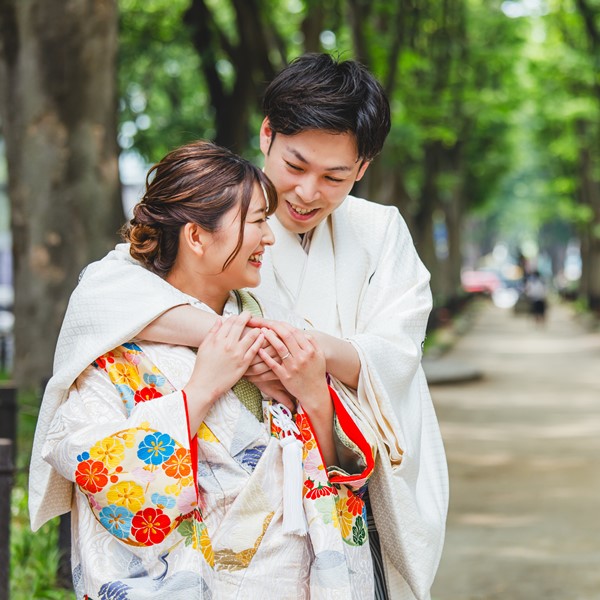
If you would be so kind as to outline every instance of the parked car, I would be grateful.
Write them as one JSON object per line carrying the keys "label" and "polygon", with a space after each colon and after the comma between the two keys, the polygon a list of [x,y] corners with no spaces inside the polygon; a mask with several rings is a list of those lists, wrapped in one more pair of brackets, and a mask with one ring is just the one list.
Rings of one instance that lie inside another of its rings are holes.
{"label": "parked car", "polygon": [[504,287],[504,283],[498,273],[492,270],[484,269],[476,270],[464,270],[461,274],[461,281],[463,289],[469,293],[481,293],[491,295],[500,288]]}

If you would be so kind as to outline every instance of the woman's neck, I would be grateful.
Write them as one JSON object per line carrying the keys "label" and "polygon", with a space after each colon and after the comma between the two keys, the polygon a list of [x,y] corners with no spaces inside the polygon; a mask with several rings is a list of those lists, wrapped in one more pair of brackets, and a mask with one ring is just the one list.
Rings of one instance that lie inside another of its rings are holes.
{"label": "woman's neck", "polygon": [[175,266],[167,276],[166,281],[174,287],[186,294],[202,302],[208,306],[218,314],[222,315],[226,303],[229,297],[229,291],[221,289],[214,281],[218,276],[208,277],[195,272]]}

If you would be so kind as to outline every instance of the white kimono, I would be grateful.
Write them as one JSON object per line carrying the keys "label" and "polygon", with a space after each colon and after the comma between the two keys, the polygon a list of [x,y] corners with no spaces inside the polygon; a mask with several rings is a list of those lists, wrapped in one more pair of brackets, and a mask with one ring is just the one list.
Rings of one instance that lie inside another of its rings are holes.
{"label": "white kimono", "polygon": [[[300,406],[295,419],[276,402],[263,400],[264,423],[259,422],[230,390],[213,405],[193,439],[188,433],[187,400],[182,390],[194,369],[195,355],[188,347],[128,342],[97,358],[77,379],[50,424],[42,450],[43,456],[60,475],[76,484],[72,512],[72,564],[77,599],[109,600],[113,598],[144,600],[167,596],[172,600],[250,598],[271,598],[279,600],[365,600],[373,597],[373,573],[362,494],[374,467],[374,448],[362,433],[365,428],[330,386],[340,456],[346,456],[345,466],[353,472],[334,466],[325,467],[310,421]],[[290,500],[283,455],[289,444],[296,444],[298,478]],[[300,517],[300,534],[286,532],[286,509]],[[234,300],[228,303],[225,314],[236,313]]]}
{"label": "white kimono", "polygon": [[[370,424],[378,437],[379,452],[376,468],[369,485],[372,508],[382,545],[388,588],[393,600],[427,600],[440,559],[444,538],[448,499],[447,467],[439,428],[420,362],[427,320],[431,307],[429,275],[419,259],[408,230],[396,208],[383,206],[349,196],[314,232],[308,254],[301,248],[299,237],[285,230],[274,217],[271,221],[277,243],[266,252],[262,270],[261,297],[277,300],[323,331],[346,338],[356,347],[362,363],[357,395],[346,389],[348,400],[355,401],[370,418]],[[64,358],[67,347],[85,356],[89,349],[78,334],[91,325],[105,352],[123,341],[114,331],[128,329],[131,338],[164,311],[188,300],[130,258],[126,246],[120,246],[103,260],[88,266],[69,307],[70,325],[61,332],[54,377],[50,383],[40,413],[32,464],[38,483],[30,491],[30,512],[34,530],[53,516],[69,510],[68,487],[38,456],[50,418],[64,397],[64,385],[71,385],[73,367]],[[123,306],[125,302],[137,306],[136,322]]]}

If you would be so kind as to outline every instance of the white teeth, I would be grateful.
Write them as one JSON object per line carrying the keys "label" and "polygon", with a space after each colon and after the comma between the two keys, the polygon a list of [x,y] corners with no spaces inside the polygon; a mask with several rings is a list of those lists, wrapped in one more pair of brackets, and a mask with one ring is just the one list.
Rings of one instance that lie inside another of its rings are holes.
{"label": "white teeth", "polygon": [[262,263],[262,255],[260,254],[255,254],[257,255],[252,255],[249,257],[249,261]]}
{"label": "white teeth", "polygon": [[293,210],[299,214],[304,215],[308,214],[312,212],[317,209],[304,209],[290,203],[290,205],[293,209]]}

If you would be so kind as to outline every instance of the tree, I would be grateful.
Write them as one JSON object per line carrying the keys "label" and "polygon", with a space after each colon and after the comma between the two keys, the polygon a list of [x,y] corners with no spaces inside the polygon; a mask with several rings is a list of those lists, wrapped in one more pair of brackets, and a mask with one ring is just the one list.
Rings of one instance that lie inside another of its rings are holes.
{"label": "tree", "polygon": [[0,85],[3,135],[6,143],[14,261],[15,313],[15,362],[14,377],[19,386],[36,387],[50,374],[55,343],[69,295],[83,266],[105,254],[114,244],[123,218],[120,200],[116,135],[116,84],[117,8],[114,0],[0,0]]}

